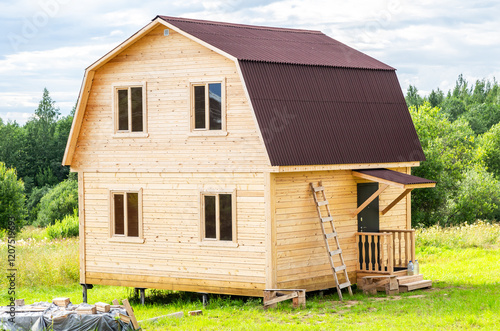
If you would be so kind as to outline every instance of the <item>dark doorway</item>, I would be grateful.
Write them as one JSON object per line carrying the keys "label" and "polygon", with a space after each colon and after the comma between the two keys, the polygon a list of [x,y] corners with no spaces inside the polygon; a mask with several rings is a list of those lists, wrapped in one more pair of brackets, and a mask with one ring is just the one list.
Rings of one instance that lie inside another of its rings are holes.
{"label": "dark doorway", "polygon": [[[357,215],[358,219],[358,232],[379,232],[379,199],[377,197],[365,208]],[[359,245],[360,257],[359,262],[363,264],[361,269],[367,270],[370,262],[373,267],[375,264],[375,258],[379,259],[380,256],[375,257],[375,244],[372,235],[371,246],[371,256],[369,256],[369,245],[366,241],[364,247],[360,237]],[[377,191],[379,187],[378,183],[359,183],[357,186],[357,205],[358,207]],[[362,254],[364,248],[366,261],[362,262]],[[378,255],[379,255],[381,250],[377,249]]]}
{"label": "dark doorway", "polygon": [[[379,201],[378,196],[365,208],[357,215],[358,219],[358,232],[379,232]],[[371,196],[378,190],[378,183],[358,183],[357,186],[357,205],[358,207],[362,204]]]}

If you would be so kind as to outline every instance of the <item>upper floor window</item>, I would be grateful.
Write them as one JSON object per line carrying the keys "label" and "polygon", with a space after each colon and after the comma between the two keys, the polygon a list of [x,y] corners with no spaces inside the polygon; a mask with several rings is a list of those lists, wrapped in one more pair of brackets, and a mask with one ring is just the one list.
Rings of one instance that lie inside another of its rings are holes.
{"label": "upper floor window", "polygon": [[191,86],[192,104],[191,115],[192,120],[191,127],[193,131],[225,131],[225,116],[224,93],[224,84],[220,82],[208,82],[206,83],[193,83]]}
{"label": "upper floor window", "polygon": [[147,132],[146,127],[146,89],[144,83],[139,83],[137,84],[130,84],[117,86],[116,84],[114,87],[114,130],[116,134],[131,133],[143,133]]}

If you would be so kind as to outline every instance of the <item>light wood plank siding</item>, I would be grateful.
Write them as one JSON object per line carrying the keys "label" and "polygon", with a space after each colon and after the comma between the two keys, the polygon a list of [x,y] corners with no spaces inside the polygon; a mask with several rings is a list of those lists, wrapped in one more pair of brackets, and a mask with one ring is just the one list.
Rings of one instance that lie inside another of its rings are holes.
{"label": "light wood plank siding", "polygon": [[[102,67],[95,73],[72,165],[72,170],[87,171],[140,172],[144,171],[159,172],[165,171],[170,172],[181,171],[190,172],[263,171],[270,168],[268,157],[260,138],[254,118],[234,62],[210,50],[171,30],[168,37],[163,36],[163,26],[155,29],[126,49]],[[227,136],[207,136],[190,134],[190,83],[211,80],[218,81],[224,79],[226,88]],[[147,124],[149,136],[145,138],[113,138],[112,84],[143,81],[147,83]]]}
{"label": "light wood plank siding", "polygon": [[[356,257],[356,247],[354,234],[357,230],[357,218],[349,215],[357,208],[357,183],[362,182],[351,175],[350,171],[337,171],[309,172],[276,174],[275,203],[277,262],[277,288],[305,288],[310,291],[333,287],[334,285],[320,226],[309,184],[311,182],[323,181],[332,214],[351,281],[355,283]],[[406,229],[406,204],[404,200],[384,216],[380,215],[380,228]],[[379,198],[381,210],[401,193],[403,189],[388,187]],[[406,168],[397,168],[392,170],[406,172]],[[335,265],[340,265],[338,257],[334,257]]]}
{"label": "light wood plank siding", "polygon": [[[195,291],[208,291],[216,293],[253,295],[260,296],[265,286],[266,274],[265,268],[266,260],[265,237],[266,233],[264,193],[265,178],[262,173],[111,173],[85,173],[85,268],[86,282],[92,284],[101,284]],[[200,191],[224,191],[236,189],[237,239],[238,247],[231,246],[223,247],[200,244]],[[130,243],[109,241],[109,189],[142,189],[144,243]]]}

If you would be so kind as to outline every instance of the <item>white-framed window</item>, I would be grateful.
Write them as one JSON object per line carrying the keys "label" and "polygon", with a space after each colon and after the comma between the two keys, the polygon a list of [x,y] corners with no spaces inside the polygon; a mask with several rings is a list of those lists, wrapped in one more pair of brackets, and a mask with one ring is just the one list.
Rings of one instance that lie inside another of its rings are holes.
{"label": "white-framed window", "polygon": [[113,125],[115,135],[128,136],[144,136],[147,132],[147,125],[146,82],[133,82],[127,83],[113,84]]}
{"label": "white-framed window", "polygon": [[190,108],[191,125],[191,131],[201,133],[205,132],[211,134],[216,133],[221,133],[226,131],[226,116],[225,87],[224,78],[219,81],[218,80],[203,82],[191,82],[190,86],[191,110]]}
{"label": "white-framed window", "polygon": [[200,225],[201,241],[206,242],[237,243],[236,220],[236,191],[226,192],[201,192],[201,210],[200,214],[201,216]]}
{"label": "white-framed window", "polygon": [[118,241],[122,240],[127,241],[134,241],[143,242],[142,202],[142,189],[137,190],[110,190],[110,238]]}

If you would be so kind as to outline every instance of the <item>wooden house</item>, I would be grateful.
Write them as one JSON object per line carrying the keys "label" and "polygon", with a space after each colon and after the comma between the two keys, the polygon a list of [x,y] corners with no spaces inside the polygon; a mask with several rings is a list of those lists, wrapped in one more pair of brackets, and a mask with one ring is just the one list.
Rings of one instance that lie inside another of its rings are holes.
{"label": "wooden house", "polygon": [[[394,69],[317,31],[253,26],[158,16],[142,29],[86,69],[75,115],[63,162],[78,174],[80,226],[80,282],[86,286],[96,284],[255,296],[262,296],[265,288],[303,288],[309,291],[335,287],[335,283],[310,185],[322,182],[336,229],[348,274],[352,281],[361,272],[394,273],[414,256],[414,239],[411,228],[410,191],[415,188],[434,186],[434,182],[410,175],[412,169],[425,158]],[[370,260],[375,251],[360,249],[362,243],[377,250],[377,258]]]}

